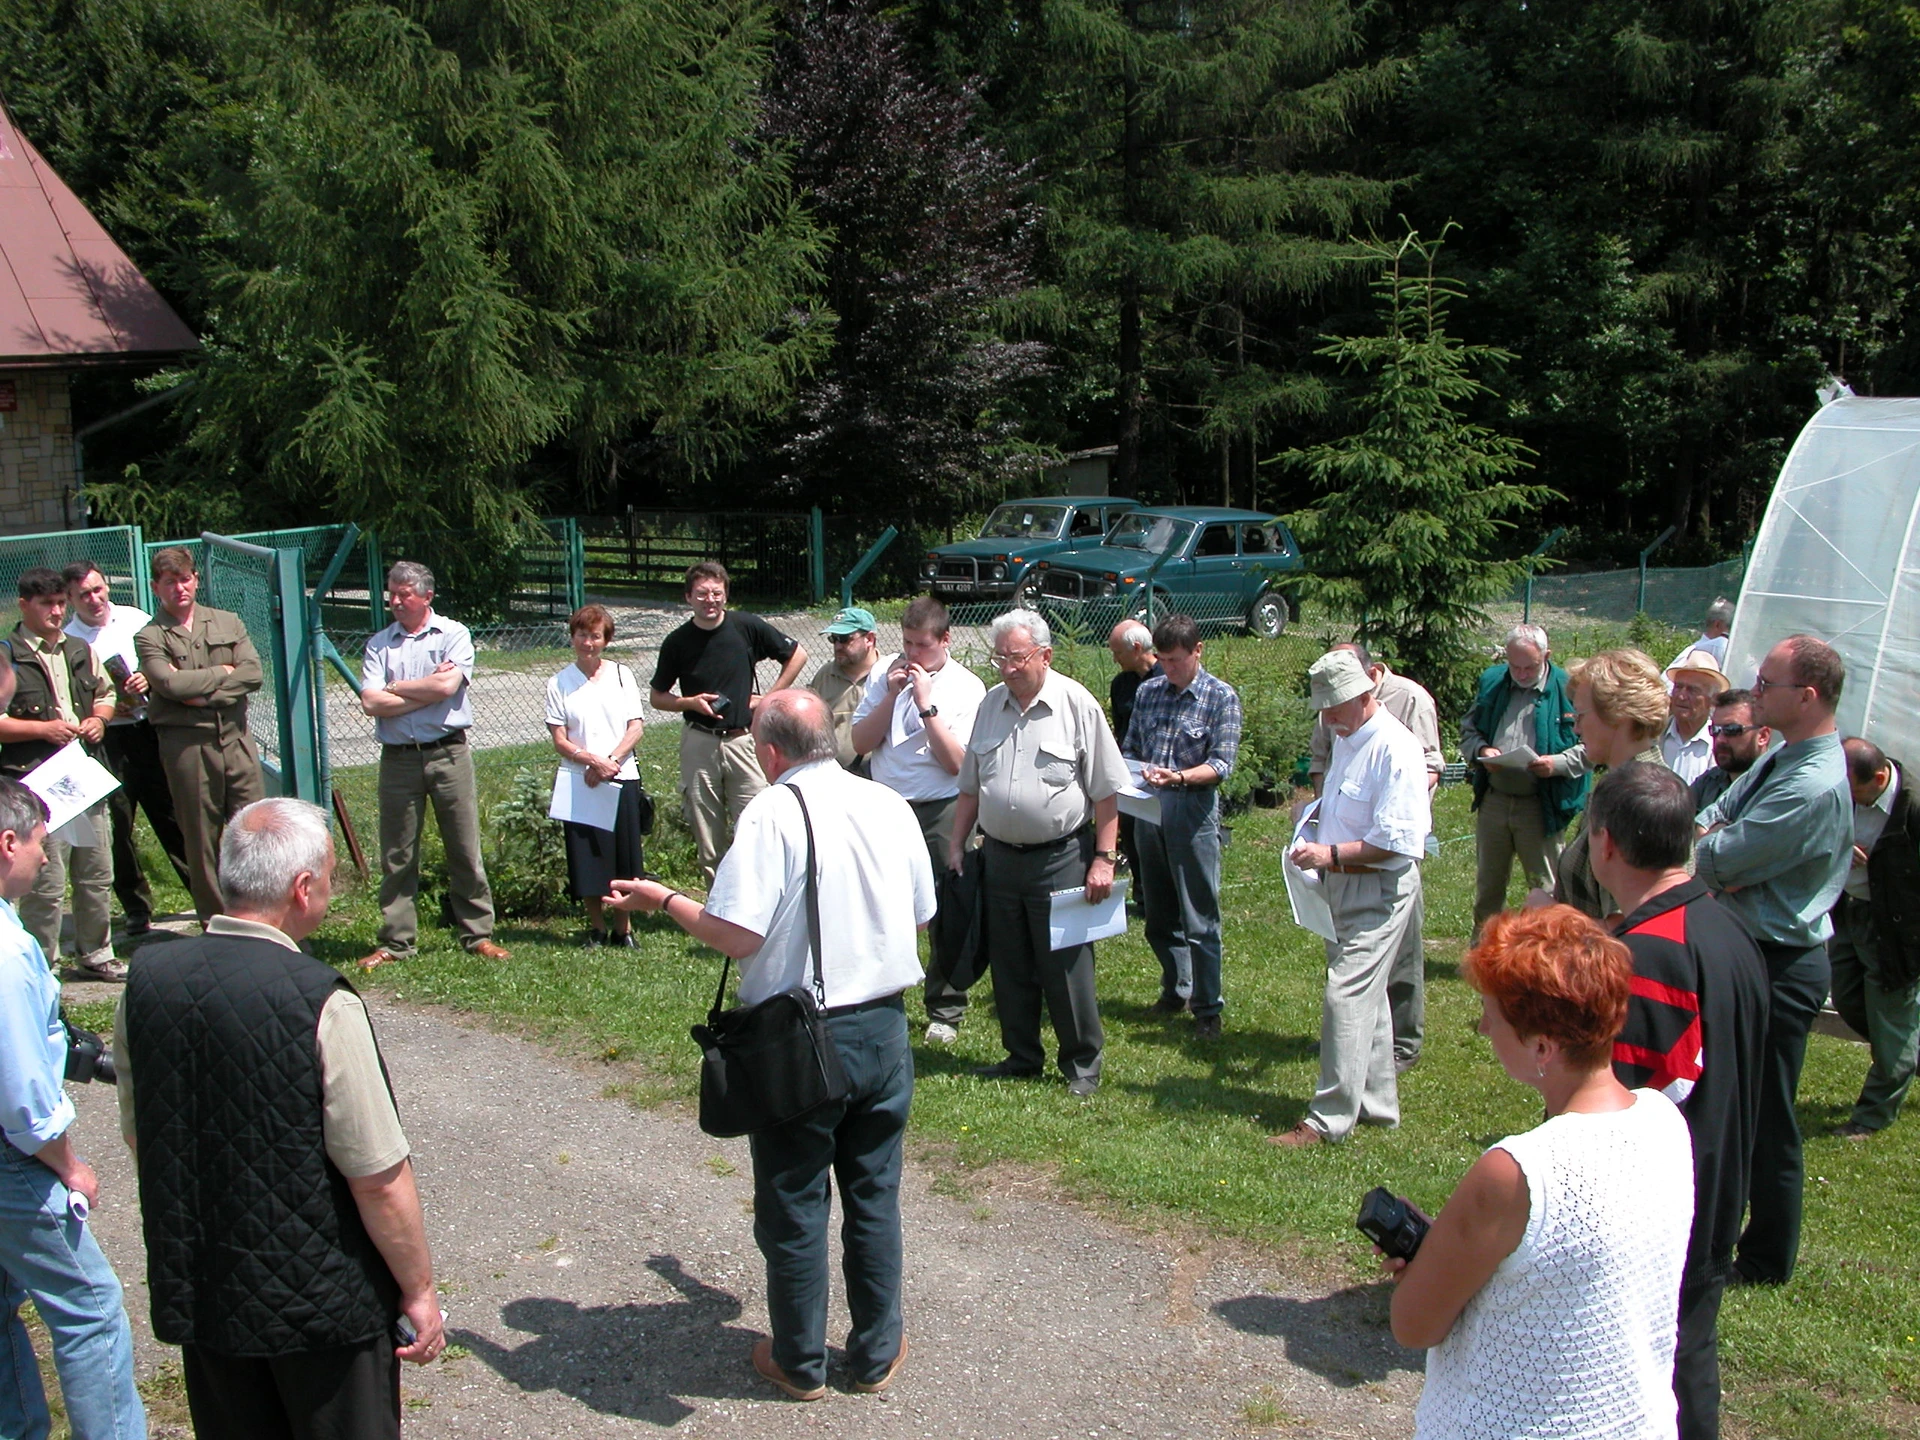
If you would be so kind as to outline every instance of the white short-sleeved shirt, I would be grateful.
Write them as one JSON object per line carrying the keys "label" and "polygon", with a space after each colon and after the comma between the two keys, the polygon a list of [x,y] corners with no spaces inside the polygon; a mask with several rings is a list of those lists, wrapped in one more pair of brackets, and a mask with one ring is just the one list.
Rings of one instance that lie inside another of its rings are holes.
{"label": "white short-sleeved shirt", "polygon": [[1374,716],[1350,735],[1335,737],[1320,806],[1317,840],[1325,845],[1361,841],[1415,860],[1423,857],[1432,822],[1424,754],[1420,743],[1406,726],[1383,708],[1376,709]]}
{"label": "white short-sleeved shirt", "polygon": [[821,760],[791,770],[747,804],[706,901],[706,912],[765,937],[760,948],[741,962],[740,1005],[752,1005],[791,988],[810,988],[812,972],[806,901],[807,836],[800,807],[789,786],[798,786],[806,795],[815,835],[826,1004],[831,1009],[900,992],[922,980],[916,930],[936,912],[934,879],[919,825],[905,799],[883,786],[850,774],[834,760]]}
{"label": "white short-sleeved shirt", "polygon": [[[149,614],[135,607],[113,604],[107,624],[95,626],[84,623],[76,612],[64,626],[65,633],[88,642],[104,675],[108,658],[118,656],[131,672],[141,669],[134,645],[134,636],[153,620]],[[141,705],[132,715],[115,717],[108,725],[132,724],[145,717],[145,706]]]}
{"label": "white short-sleeved shirt", "polygon": [[1667,766],[1689,785],[1713,765],[1712,744],[1707,725],[1703,724],[1691,739],[1683,738],[1678,731],[1676,721],[1670,719],[1669,724],[1660,741],[1661,752]]}
{"label": "white short-sleeved shirt", "polygon": [[[621,741],[631,720],[645,716],[643,695],[632,672],[624,665],[604,659],[594,679],[590,680],[572,663],[547,682],[545,724],[563,727],[568,740],[594,754],[608,757]],[[631,753],[623,761],[617,779],[637,780],[640,772]],[[583,763],[563,759],[562,764],[584,774]]]}
{"label": "white short-sleeved shirt", "polygon": [[[885,738],[869,759],[871,777],[911,801],[943,800],[958,795],[958,776],[948,773],[933,754],[909,686],[892,697],[893,711]],[[975,714],[987,691],[983,682],[963,665],[951,658],[931,675],[929,702],[963,749],[971,736]],[[889,701],[887,676],[899,657],[893,654],[874,666],[852,720],[856,724]],[[903,732],[903,741],[895,746],[892,736],[896,728]]]}

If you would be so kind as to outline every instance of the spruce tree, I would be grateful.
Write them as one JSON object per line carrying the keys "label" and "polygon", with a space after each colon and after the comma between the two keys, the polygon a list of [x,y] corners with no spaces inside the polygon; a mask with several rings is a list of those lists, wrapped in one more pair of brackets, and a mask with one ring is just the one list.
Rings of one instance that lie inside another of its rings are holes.
{"label": "spruce tree", "polygon": [[1552,492],[1510,479],[1530,466],[1525,446],[1470,419],[1470,404],[1492,392],[1476,373],[1514,358],[1504,350],[1464,343],[1446,329],[1447,308],[1463,291],[1435,270],[1440,244],[1410,232],[1398,241],[1370,245],[1382,271],[1374,286],[1382,326],[1377,334],[1328,337],[1319,352],[1355,382],[1344,406],[1357,427],[1337,439],[1284,453],[1279,460],[1302,467],[1321,496],[1315,504],[1289,517],[1311,571],[1306,591],[1339,618],[1354,623],[1366,641],[1392,653],[1446,704],[1460,704],[1475,661],[1475,642],[1489,626],[1482,606],[1510,591],[1521,566],[1496,554],[1502,534]]}

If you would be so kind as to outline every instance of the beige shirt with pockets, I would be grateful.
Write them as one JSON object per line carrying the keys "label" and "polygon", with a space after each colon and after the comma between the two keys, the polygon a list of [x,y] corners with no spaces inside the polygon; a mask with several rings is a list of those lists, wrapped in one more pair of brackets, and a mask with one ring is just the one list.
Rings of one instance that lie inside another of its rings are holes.
{"label": "beige shirt with pockets", "polygon": [[[316,1047],[322,1078],[324,1146],[333,1165],[349,1179],[381,1173],[411,1154],[385,1079],[364,1003],[358,995],[341,989],[326,1001],[317,1024]],[[124,990],[114,1013],[114,1053],[117,1064],[117,1095],[121,1133],[130,1145],[134,1140],[134,1082],[128,1058]],[[208,923],[208,933],[265,940],[297,952],[299,946],[274,926],[218,914]]]}
{"label": "beige shirt with pockets", "polygon": [[978,795],[980,827],[989,836],[1009,845],[1038,845],[1074,834],[1088,824],[1094,803],[1115,795],[1129,783],[1129,774],[1100,703],[1079,683],[1050,669],[1037,695],[1024,712],[1004,683],[988,691],[975,716],[957,779],[960,793]]}

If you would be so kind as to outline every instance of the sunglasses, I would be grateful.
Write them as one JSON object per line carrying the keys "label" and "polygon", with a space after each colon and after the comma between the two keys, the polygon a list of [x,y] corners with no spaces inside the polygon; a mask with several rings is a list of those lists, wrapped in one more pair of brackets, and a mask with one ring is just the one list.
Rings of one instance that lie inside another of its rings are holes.
{"label": "sunglasses", "polygon": [[1708,732],[1711,736],[1718,737],[1736,738],[1744,734],[1763,727],[1750,724],[1729,723],[1708,725]]}

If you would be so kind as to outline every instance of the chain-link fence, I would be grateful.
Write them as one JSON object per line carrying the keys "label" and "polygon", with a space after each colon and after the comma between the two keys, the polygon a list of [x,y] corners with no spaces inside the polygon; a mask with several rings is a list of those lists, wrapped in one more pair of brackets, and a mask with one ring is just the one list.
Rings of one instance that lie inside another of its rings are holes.
{"label": "chain-link fence", "polygon": [[281,676],[286,660],[279,650],[275,607],[274,576],[275,558],[251,546],[201,542],[197,568],[203,578],[196,602],[234,612],[241,618],[260,656],[265,679],[263,685],[248,700],[248,729],[265,763],[278,773],[283,763],[280,708]]}
{"label": "chain-link fence", "polygon": [[18,620],[17,598],[19,577],[27,570],[43,566],[59,571],[69,564],[84,561],[95,564],[109,584],[113,601],[151,611],[152,603],[147,587],[140,527],[116,527],[0,537],[0,633],[11,630]]}
{"label": "chain-link fence", "polygon": [[[379,579],[370,570],[377,565],[377,546],[372,537],[361,533],[321,601],[328,624],[346,627],[384,623],[384,606]],[[309,590],[318,583],[334,557],[348,528],[343,524],[239,533],[230,538],[269,549],[296,548],[301,550],[304,581]],[[186,549],[202,574],[208,569],[208,546],[202,538],[146,542],[140,566],[140,595],[149,599],[140,608],[152,610],[146,580],[153,554],[164,547]]]}
{"label": "chain-link fence", "polygon": [[1640,611],[1661,622],[1683,628],[1700,626],[1713,599],[1738,596],[1746,562],[1739,558],[1704,567],[1649,568],[1643,575],[1639,569],[1576,573],[1558,571],[1533,577],[1530,596],[1524,581],[1509,598],[1509,606],[1518,605],[1539,623],[1565,623],[1569,620],[1603,620],[1627,623]]}

